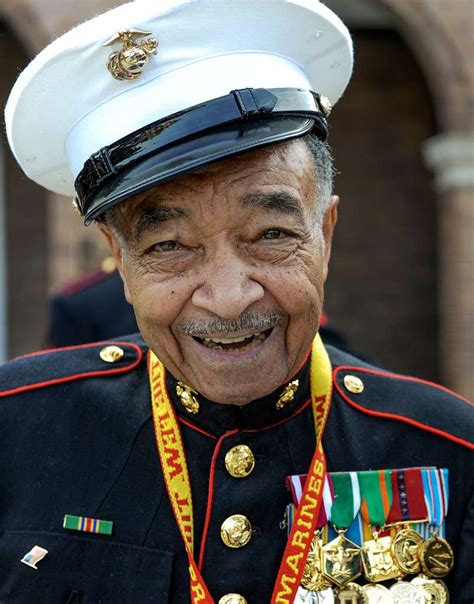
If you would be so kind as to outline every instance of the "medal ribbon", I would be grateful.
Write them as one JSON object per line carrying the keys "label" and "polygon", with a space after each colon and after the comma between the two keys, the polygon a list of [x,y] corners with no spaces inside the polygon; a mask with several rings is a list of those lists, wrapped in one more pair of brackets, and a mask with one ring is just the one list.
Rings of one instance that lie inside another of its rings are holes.
{"label": "medal ribbon", "polygon": [[448,470],[432,468],[426,469],[421,469],[425,501],[427,509],[427,516],[429,525],[436,528],[440,527],[447,513],[448,503]]}
{"label": "medal ribbon", "polygon": [[[326,472],[323,489],[323,500],[316,528],[321,528],[328,522],[331,517],[331,513],[334,497],[334,489],[331,475]],[[292,475],[287,478],[287,483],[292,493],[294,503],[297,508],[299,505],[307,478],[307,475]]]}
{"label": "medal ribbon", "polygon": [[[318,333],[313,343],[310,374],[311,398],[316,437],[316,447],[308,475],[278,573],[272,598],[270,604],[292,604],[298,590],[309,550],[322,506],[324,480],[326,473],[326,464],[322,444],[322,437],[329,411],[332,393],[332,370],[330,360]],[[149,360],[149,374],[151,390],[153,418],[158,451],[165,483],[175,518],[185,546],[189,563],[191,604],[215,604],[210,594],[193,556],[193,511],[191,489],[187,464],[180,428],[171,402],[167,393],[165,381],[165,368],[151,350]]]}
{"label": "medal ribbon", "polygon": [[332,479],[334,490],[334,500],[331,512],[331,522],[339,529],[347,529],[351,524],[359,511],[361,503],[360,490],[356,472],[332,473]]}
{"label": "medal ribbon", "polygon": [[361,509],[361,513],[365,523],[375,527],[380,528],[384,526],[389,515],[392,504],[392,486],[390,474],[390,470],[380,470],[376,471],[364,471],[358,472],[358,476],[362,500]]}
{"label": "medal ribbon", "polygon": [[409,469],[391,470],[391,477],[393,499],[392,506],[387,521],[388,524],[405,521],[409,522],[419,520],[425,520],[427,517],[427,511],[424,494],[422,477],[420,468],[407,468]]}

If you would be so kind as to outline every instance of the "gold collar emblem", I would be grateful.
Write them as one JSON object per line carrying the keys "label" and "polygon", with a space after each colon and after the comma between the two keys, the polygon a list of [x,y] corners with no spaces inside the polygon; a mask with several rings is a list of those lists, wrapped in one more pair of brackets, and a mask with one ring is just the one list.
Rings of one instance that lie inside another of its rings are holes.
{"label": "gold collar emblem", "polygon": [[107,46],[121,41],[123,47],[119,50],[110,54],[107,65],[109,71],[116,80],[133,80],[139,77],[148,62],[151,55],[156,54],[159,43],[155,38],[148,38],[139,42],[135,39],[139,37],[150,36],[152,33],[134,29],[128,29],[130,30],[120,31],[102,45]]}
{"label": "gold collar emblem", "polygon": [[283,407],[294,399],[296,392],[299,386],[299,380],[296,379],[292,381],[285,387],[278,400],[276,404],[276,409],[282,409]]}
{"label": "gold collar emblem", "polygon": [[179,381],[176,386],[176,393],[180,399],[181,403],[189,413],[194,414],[198,414],[199,410],[199,404],[198,400],[196,396],[198,393],[190,387]]}

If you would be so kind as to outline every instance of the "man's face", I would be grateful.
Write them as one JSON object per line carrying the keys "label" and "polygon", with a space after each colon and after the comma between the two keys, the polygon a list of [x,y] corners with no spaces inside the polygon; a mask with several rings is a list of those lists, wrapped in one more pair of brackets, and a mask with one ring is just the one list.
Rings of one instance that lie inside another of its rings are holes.
{"label": "man's face", "polygon": [[119,207],[116,218],[124,240],[123,249],[107,227],[102,227],[111,245],[124,281],[127,300],[133,305],[140,330],[146,342],[174,376],[210,399],[223,403],[243,404],[270,393],[292,376],[302,363],[318,328],[323,299],[323,284],[326,278],[332,232],[336,219],[336,199],[321,218],[312,156],[304,141],[293,141],[220,162],[196,174],[187,175],[137,195]]}

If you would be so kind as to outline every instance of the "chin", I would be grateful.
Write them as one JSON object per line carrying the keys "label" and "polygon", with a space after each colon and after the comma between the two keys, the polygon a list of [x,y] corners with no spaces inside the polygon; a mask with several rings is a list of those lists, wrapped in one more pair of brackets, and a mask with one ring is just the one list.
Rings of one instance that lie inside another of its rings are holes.
{"label": "chin", "polygon": [[261,379],[261,374],[257,373],[258,377],[256,381],[227,378],[223,380],[216,377],[214,379],[198,380],[195,388],[198,392],[209,400],[223,404],[245,405],[254,400],[261,398],[270,394],[278,388],[285,380],[285,375],[279,376],[268,376],[265,381]]}

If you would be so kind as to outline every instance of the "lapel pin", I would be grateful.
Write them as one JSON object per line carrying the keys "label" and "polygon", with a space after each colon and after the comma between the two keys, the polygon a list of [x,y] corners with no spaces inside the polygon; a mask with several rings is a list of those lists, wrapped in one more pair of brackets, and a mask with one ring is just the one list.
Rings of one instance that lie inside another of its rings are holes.
{"label": "lapel pin", "polygon": [[64,529],[106,535],[111,535],[113,528],[113,521],[102,520],[94,518],[90,518],[66,514],[64,517],[63,526]]}
{"label": "lapel pin", "polygon": [[21,562],[27,565],[36,570],[38,569],[36,565],[42,559],[48,554],[48,550],[45,549],[39,546],[35,545],[21,560]]}

